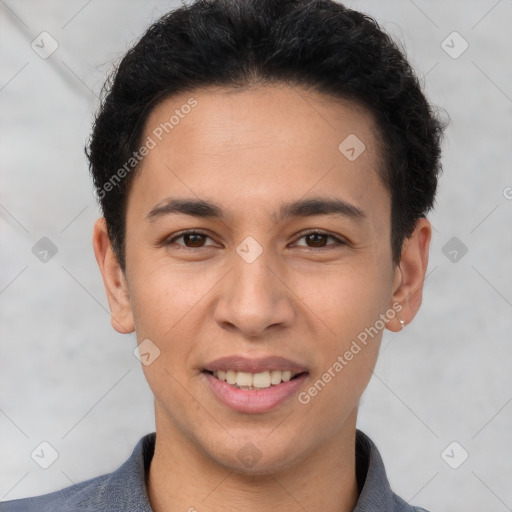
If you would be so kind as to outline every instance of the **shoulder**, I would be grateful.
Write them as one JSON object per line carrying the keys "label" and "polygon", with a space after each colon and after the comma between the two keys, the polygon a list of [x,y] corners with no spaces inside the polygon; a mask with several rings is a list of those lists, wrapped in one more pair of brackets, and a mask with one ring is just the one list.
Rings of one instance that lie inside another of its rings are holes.
{"label": "shoulder", "polygon": [[15,500],[0,502],[0,512],[124,512],[128,510],[135,512],[152,512],[147,493],[145,479],[154,451],[156,433],[150,433],[140,439],[129,458],[115,471],[96,477],[48,494]]}
{"label": "shoulder", "polygon": [[100,511],[104,510],[102,506],[103,496],[109,479],[112,473],[110,473],[68,487],[61,490],[38,496],[14,500],[0,503],[0,512],[71,512]]}
{"label": "shoulder", "polygon": [[356,429],[356,471],[360,488],[360,494],[354,512],[429,512],[425,509],[420,507],[416,507],[408,503],[394,492],[387,477],[384,463],[375,443],[362,430]]}
{"label": "shoulder", "polygon": [[403,499],[394,493],[393,494],[395,508],[393,510],[401,512],[430,512],[426,509],[418,506],[414,506],[408,503]]}

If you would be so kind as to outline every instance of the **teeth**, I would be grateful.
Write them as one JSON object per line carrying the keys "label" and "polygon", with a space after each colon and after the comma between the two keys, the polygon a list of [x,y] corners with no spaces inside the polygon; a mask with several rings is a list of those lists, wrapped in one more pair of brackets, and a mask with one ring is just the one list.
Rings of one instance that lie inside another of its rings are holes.
{"label": "teeth", "polygon": [[292,375],[292,371],[282,371],[278,370],[266,371],[258,373],[239,372],[232,370],[224,371],[213,372],[213,375],[221,381],[226,381],[227,383],[243,389],[261,389],[268,388],[272,385],[276,385],[291,380]]}
{"label": "teeth", "polygon": [[271,383],[271,375],[269,371],[259,373],[255,374],[246,374],[252,377],[252,386],[258,388],[266,388],[270,387]]}
{"label": "teeth", "polygon": [[275,385],[280,383],[281,382],[282,372],[278,370],[274,370],[270,372],[271,384]]}
{"label": "teeth", "polygon": [[241,372],[237,372],[236,378],[236,382],[237,386],[252,386],[253,384],[253,376],[251,373]]}

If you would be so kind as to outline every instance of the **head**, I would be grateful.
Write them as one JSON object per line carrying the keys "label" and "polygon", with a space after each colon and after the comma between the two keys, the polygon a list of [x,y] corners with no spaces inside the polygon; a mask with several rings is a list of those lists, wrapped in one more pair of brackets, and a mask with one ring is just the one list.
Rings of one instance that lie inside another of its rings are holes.
{"label": "head", "polygon": [[[124,333],[136,331],[138,342],[148,343],[155,360],[142,367],[155,397],[157,429],[178,432],[213,461],[241,471],[259,471],[245,466],[233,446],[240,448],[249,440],[260,449],[262,470],[290,465],[312,454],[355,418],[358,402],[374,369],[383,329],[400,330],[400,319],[409,324],[419,308],[432,228],[424,215],[433,207],[440,165],[440,141],[443,129],[402,52],[371,18],[330,0],[202,0],[177,9],[155,22],[123,59],[108,83],[87,152],[103,216],[95,225],[93,243],[107,293],[114,329]],[[234,355],[255,359],[274,355],[290,359],[304,367],[303,382],[295,395],[269,411],[236,411],[213,398],[208,375],[216,358]]]}

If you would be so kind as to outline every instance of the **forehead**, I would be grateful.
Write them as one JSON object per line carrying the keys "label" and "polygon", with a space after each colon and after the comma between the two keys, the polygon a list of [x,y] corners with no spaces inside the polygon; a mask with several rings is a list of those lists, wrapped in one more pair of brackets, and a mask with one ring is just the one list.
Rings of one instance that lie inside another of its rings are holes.
{"label": "forehead", "polygon": [[142,141],[151,139],[153,147],[142,160],[133,184],[138,206],[150,208],[170,195],[177,197],[214,197],[223,200],[228,214],[245,205],[245,215],[253,208],[274,213],[276,208],[268,208],[270,204],[282,203],[283,198],[289,201],[310,195],[329,195],[339,197],[341,192],[345,200],[364,209],[363,204],[380,200],[385,208],[388,195],[379,177],[380,156],[373,118],[367,111],[353,103],[336,101],[322,94],[298,87],[278,86],[259,86],[249,89],[237,90],[211,87],[173,96],[158,104],[147,119]]}

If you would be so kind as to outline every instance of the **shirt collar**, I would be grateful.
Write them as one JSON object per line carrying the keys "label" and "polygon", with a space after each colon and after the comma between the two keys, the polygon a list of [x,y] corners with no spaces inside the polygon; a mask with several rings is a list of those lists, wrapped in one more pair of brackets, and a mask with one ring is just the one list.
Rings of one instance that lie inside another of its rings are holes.
{"label": "shirt collar", "polygon": [[[356,473],[360,496],[353,512],[411,512],[424,509],[416,509],[408,504],[393,492],[388,481],[382,458],[376,446],[368,436],[356,428]],[[136,510],[140,512],[152,512],[147,491],[146,480],[155,447],[156,433],[152,432],[141,438],[127,461],[109,476],[103,489],[103,498],[106,502],[115,503],[122,510]]]}

